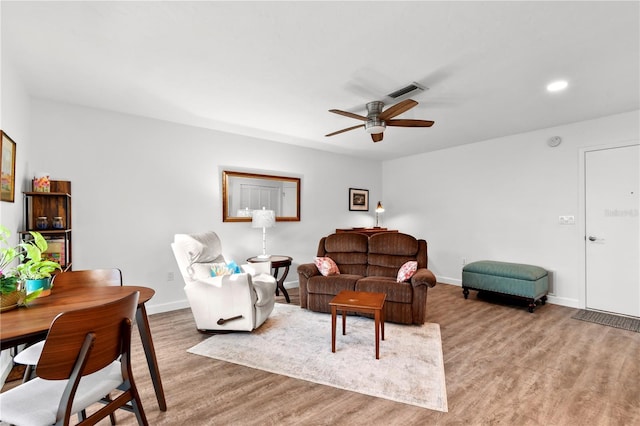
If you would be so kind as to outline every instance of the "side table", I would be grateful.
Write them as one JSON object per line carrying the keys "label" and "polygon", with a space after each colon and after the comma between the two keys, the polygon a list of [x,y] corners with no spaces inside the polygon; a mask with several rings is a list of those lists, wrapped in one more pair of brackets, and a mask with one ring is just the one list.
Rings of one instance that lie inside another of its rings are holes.
{"label": "side table", "polygon": [[[253,263],[257,263],[261,262],[270,261],[272,267],[274,271],[273,275],[277,282],[276,295],[279,295],[279,290],[281,290],[286,299],[287,303],[290,303],[290,298],[287,291],[284,286],[284,282],[288,274],[290,267],[292,263],[292,257],[280,255],[271,255],[269,259],[261,258],[256,256],[248,258],[246,262]],[[281,267],[285,268],[284,272],[280,279],[278,279],[279,271]]]}
{"label": "side table", "polygon": [[374,314],[375,328],[375,358],[379,359],[380,333],[383,341],[384,339],[384,306],[386,298],[386,293],[362,292],[350,291],[342,290],[329,303],[331,308],[332,320],[332,353],[336,353],[336,319],[338,310],[342,311],[342,334],[346,335],[346,315],[348,311],[355,312]]}

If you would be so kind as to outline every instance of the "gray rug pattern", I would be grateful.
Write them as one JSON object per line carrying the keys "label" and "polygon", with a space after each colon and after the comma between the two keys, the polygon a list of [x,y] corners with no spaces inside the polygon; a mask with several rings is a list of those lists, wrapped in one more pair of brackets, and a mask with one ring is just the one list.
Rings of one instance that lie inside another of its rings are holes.
{"label": "gray rug pattern", "polygon": [[597,311],[585,310],[581,310],[572,316],[572,318],[584,321],[596,323],[602,325],[613,327],[635,332],[640,332],[640,319],[633,318],[617,315]]}
{"label": "gray rug pattern", "polygon": [[331,353],[331,315],[309,311],[298,306],[277,303],[273,313],[260,328],[250,333],[235,333],[215,335],[189,349],[188,352],[295,378],[443,412],[448,412],[440,329],[439,324],[427,323],[420,326],[385,323],[385,340],[380,342],[380,360],[375,360],[374,321],[370,318],[347,316],[347,335],[341,335],[341,318],[337,322],[336,353]]}

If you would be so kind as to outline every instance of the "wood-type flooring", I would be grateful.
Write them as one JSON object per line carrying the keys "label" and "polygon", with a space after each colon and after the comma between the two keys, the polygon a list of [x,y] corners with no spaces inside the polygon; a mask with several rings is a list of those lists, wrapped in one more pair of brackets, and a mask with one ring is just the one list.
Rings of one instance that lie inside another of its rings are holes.
{"label": "wood-type flooring", "polygon": [[[466,301],[459,286],[439,284],[428,292],[427,321],[440,324],[445,367],[449,412],[444,413],[346,391],[190,354],[185,350],[208,337],[197,332],[189,309],[151,315],[150,321],[168,404],[168,412],[159,411],[137,333],[133,337],[134,375],[140,389],[143,403],[150,425],[514,425],[640,425],[640,334],[628,331],[572,319],[576,309],[546,303],[530,315],[525,307],[478,297],[474,290]],[[118,425],[136,425],[135,419],[131,413],[117,411]],[[299,304],[298,289],[291,289],[292,303]],[[107,418],[99,425],[109,425]]]}

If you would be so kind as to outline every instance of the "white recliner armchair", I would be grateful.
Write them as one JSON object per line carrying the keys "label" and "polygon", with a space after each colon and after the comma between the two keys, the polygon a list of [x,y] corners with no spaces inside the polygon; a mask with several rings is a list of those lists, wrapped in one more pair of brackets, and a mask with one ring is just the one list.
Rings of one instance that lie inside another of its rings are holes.
{"label": "white recliner armchair", "polygon": [[184,289],[195,320],[197,329],[202,332],[221,330],[232,331],[250,331],[259,327],[268,317],[274,308],[276,281],[270,274],[270,262],[253,263],[240,265],[244,273],[211,277],[211,267],[217,263],[226,263],[219,238],[214,231],[197,234],[176,234],[171,246],[185,283]]}

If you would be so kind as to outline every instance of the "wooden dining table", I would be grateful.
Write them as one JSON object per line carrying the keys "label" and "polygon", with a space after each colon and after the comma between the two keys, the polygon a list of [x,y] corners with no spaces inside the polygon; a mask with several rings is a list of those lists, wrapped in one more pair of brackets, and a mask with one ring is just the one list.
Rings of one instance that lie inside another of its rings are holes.
{"label": "wooden dining table", "polygon": [[28,307],[21,307],[13,310],[2,312],[0,316],[0,349],[4,350],[22,344],[29,344],[44,339],[54,318],[62,312],[90,307],[112,302],[136,291],[140,292],[138,306],[136,313],[136,321],[160,410],[166,411],[167,407],[154,347],[145,303],[154,296],[155,292],[152,288],[137,286],[127,286],[67,287],[54,285],[49,296],[38,298],[29,303]]}

